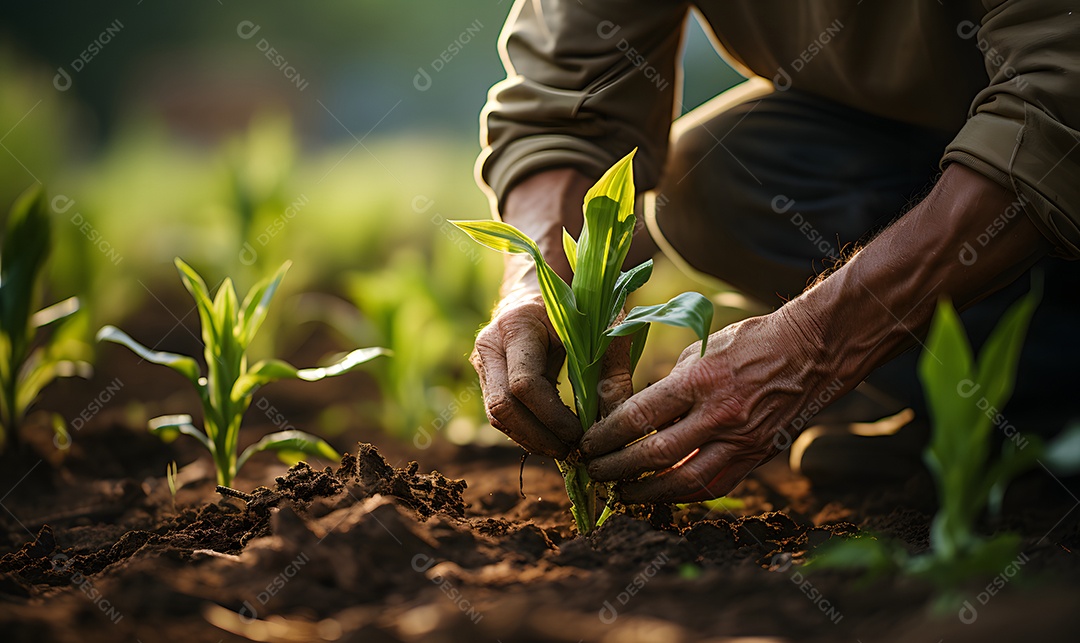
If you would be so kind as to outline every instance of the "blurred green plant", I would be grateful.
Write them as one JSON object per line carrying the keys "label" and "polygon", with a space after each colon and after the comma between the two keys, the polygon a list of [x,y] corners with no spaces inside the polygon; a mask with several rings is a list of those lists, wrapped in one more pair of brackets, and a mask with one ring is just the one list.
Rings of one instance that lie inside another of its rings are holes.
{"label": "blurred green plant", "polygon": [[295,143],[289,118],[278,115],[262,114],[256,116],[243,136],[229,142],[225,147],[225,173],[227,177],[226,206],[233,215],[239,244],[237,257],[241,266],[250,268],[257,274],[262,274],[262,268],[272,260],[267,247],[270,240],[282,231],[291,218],[285,218],[288,213],[287,180],[295,165]]}
{"label": "blurred green plant", "polygon": [[485,319],[490,299],[473,299],[476,293],[491,295],[481,282],[485,276],[479,266],[456,255],[456,249],[436,246],[430,265],[414,251],[397,253],[385,269],[371,273],[355,273],[349,276],[347,286],[349,296],[369,323],[378,341],[386,343],[394,352],[395,361],[377,375],[381,390],[391,403],[382,405],[384,426],[397,429],[395,433],[407,435],[415,431],[417,439],[427,440],[431,432],[424,428],[436,423],[440,429],[454,418],[443,416],[448,408],[453,407],[453,417],[470,419],[473,436],[486,422],[480,396],[464,356],[469,352],[471,338]]}
{"label": "blurred green plant", "polygon": [[269,434],[237,455],[239,433],[243,416],[250,405],[254,392],[263,385],[281,379],[316,381],[348,372],[387,351],[381,348],[356,349],[329,367],[298,369],[284,361],[275,359],[262,360],[249,367],[247,352],[252,339],[267,316],[271,300],[291,264],[286,261],[274,276],[256,284],[239,305],[232,281],[227,278],[212,299],[204,281],[191,267],[178,258],[175,263],[184,285],[195,301],[202,328],[207,375],[201,376],[198,363],[192,357],[148,349],[115,327],[106,325],[98,332],[98,341],[111,341],[126,346],[145,360],[170,367],[186,377],[196,388],[202,401],[204,432],[194,426],[190,415],[161,416],[150,421],[150,431],[169,441],[182,434],[194,437],[210,452],[216,467],[218,484],[228,487],[250,456],[261,451],[274,451],[284,462],[294,462],[299,454],[316,455],[335,461],[340,455],[322,439],[298,430],[285,430]]}
{"label": "blurred green plant", "polygon": [[[635,150],[613,165],[586,194],[583,207],[584,225],[577,241],[564,229],[563,248],[573,273],[571,285],[563,281],[545,261],[537,245],[515,227],[500,221],[460,221],[452,222],[481,244],[504,253],[528,254],[535,262],[539,284],[547,313],[567,353],[567,368],[579,420],[585,432],[599,419],[601,362],[614,337],[630,336],[631,373],[636,368],[652,322],[692,329],[701,341],[704,354],[713,315],[712,302],[697,292],[682,293],[664,304],[635,307],[619,321],[628,295],[648,281],[653,265],[651,259],[625,272],[620,271],[631,243],[636,221],[633,211],[635,194],[632,165]],[[571,508],[579,534],[589,534],[611,512],[611,504],[597,517],[597,486],[589,477],[584,465],[573,452],[567,460],[558,462],[572,504]]]}
{"label": "blurred green plant", "polygon": [[930,529],[930,552],[912,557],[898,544],[865,533],[827,546],[807,565],[808,569],[840,568],[864,570],[871,576],[897,571],[929,581],[944,590],[952,589],[974,576],[998,573],[1019,554],[1019,537],[1006,532],[984,537],[975,527],[978,519],[988,507],[992,515],[998,515],[1007,485],[1016,476],[1032,467],[1041,457],[1062,465],[1076,461],[1077,432],[1068,430],[1046,446],[1035,436],[1026,436],[1021,449],[1014,440],[1006,440],[1000,457],[991,463],[990,455],[994,419],[985,409],[1002,409],[1012,394],[1019,357],[1029,323],[1039,301],[1042,291],[1038,286],[1009,308],[982,348],[977,361],[973,357],[972,350],[956,310],[946,298],[939,302],[919,364],[919,375],[928,401],[933,430],[924,458],[937,486],[939,505]]}
{"label": "blurred green plant", "polygon": [[[78,375],[88,378],[90,368],[87,359],[91,348],[79,336],[78,318],[73,316],[79,309],[79,301],[74,296],[41,310],[42,273],[51,250],[52,230],[44,188],[38,184],[24,192],[14,203],[8,216],[0,257],[0,450],[18,446],[20,425],[42,389],[58,377]],[[70,439],[63,418],[53,412],[50,422],[62,445]],[[39,329],[55,322],[60,326],[49,337],[35,344]]]}

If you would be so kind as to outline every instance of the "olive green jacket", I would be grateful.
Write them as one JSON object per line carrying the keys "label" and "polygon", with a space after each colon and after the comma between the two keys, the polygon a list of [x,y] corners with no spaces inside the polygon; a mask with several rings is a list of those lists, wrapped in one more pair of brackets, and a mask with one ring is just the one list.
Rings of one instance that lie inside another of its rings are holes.
{"label": "olive green jacket", "polygon": [[683,29],[691,8],[696,8],[713,31],[720,53],[743,74],[772,80],[777,90],[797,88],[875,115],[938,130],[954,138],[944,151],[942,165],[957,161],[1017,192],[1026,211],[1062,255],[1080,256],[1080,1],[1051,0],[702,0],[697,3],[657,0],[517,0],[500,38],[500,50],[508,78],[493,87],[481,117],[483,153],[478,162],[478,174],[499,201],[516,181],[543,169],[572,166],[595,178],[631,148],[639,147],[636,168],[639,190],[655,188],[665,162],[672,119],[681,112],[679,59]]}

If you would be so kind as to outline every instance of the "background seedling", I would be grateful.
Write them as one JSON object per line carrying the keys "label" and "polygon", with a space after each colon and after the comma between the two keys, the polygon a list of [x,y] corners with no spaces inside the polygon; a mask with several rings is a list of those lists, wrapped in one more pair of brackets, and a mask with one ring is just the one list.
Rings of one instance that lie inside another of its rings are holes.
{"label": "background seedling", "polygon": [[178,469],[175,461],[171,461],[166,470],[166,481],[171,494],[173,509],[175,512],[176,504],[176,495],[180,487],[179,486],[177,478],[178,474]]}
{"label": "background seedling", "polygon": [[[634,203],[635,192],[631,153],[612,166],[587,193],[584,200],[584,226],[577,241],[563,230],[563,248],[574,274],[571,284],[564,282],[545,261],[536,243],[510,224],[496,221],[458,221],[453,223],[483,245],[505,253],[528,254],[536,264],[539,284],[548,315],[567,352],[567,368],[578,416],[586,432],[599,418],[599,388],[602,358],[615,336],[631,336],[631,372],[640,357],[651,323],[656,322],[693,329],[702,342],[703,355],[713,316],[712,303],[701,294],[690,292],[681,294],[662,305],[636,307],[617,323],[628,295],[648,281],[652,270],[652,260],[624,272],[620,271],[629,249],[635,227]],[[611,505],[597,519],[595,486],[575,453],[560,463],[578,532],[587,534],[603,520]]]}
{"label": "background seedling", "polygon": [[919,364],[919,374],[928,401],[933,430],[931,441],[923,456],[938,488],[939,509],[932,522],[930,537],[931,551],[914,557],[893,543],[866,534],[826,548],[810,563],[811,567],[857,568],[875,574],[898,571],[931,581],[941,588],[949,589],[976,575],[997,573],[1018,556],[1020,538],[1007,532],[985,537],[976,530],[976,521],[987,508],[997,514],[1009,481],[1043,459],[1061,468],[1074,467],[1080,453],[1077,430],[1067,431],[1048,446],[1030,435],[1023,449],[1010,440],[1005,442],[1001,456],[991,462],[990,450],[993,439],[993,415],[986,412],[987,407],[1002,409],[1012,394],[1017,366],[1027,327],[1040,298],[1038,287],[1008,309],[982,349],[976,361],[956,310],[948,300],[940,300]]}
{"label": "background seedling", "polygon": [[[9,212],[0,258],[0,451],[18,444],[19,427],[41,390],[57,377],[77,375],[88,377],[90,366],[84,359],[90,348],[78,336],[78,325],[72,317],[79,309],[79,300],[73,297],[40,310],[42,272],[51,249],[52,233],[44,189],[38,184],[18,198]],[[70,438],[62,417],[52,413],[51,422],[59,444],[66,445]],[[51,335],[34,345],[40,329],[55,322],[58,326]]]}
{"label": "background seedling", "polygon": [[269,434],[237,455],[239,432],[243,415],[250,404],[255,391],[264,384],[281,379],[317,380],[346,373],[387,351],[381,347],[354,350],[332,365],[322,368],[298,369],[284,361],[275,359],[262,360],[249,367],[247,349],[267,314],[270,303],[291,262],[286,262],[274,276],[254,286],[239,305],[231,279],[226,279],[212,299],[204,281],[192,268],[178,258],[175,262],[184,285],[195,300],[202,328],[207,375],[201,377],[198,363],[190,356],[149,350],[115,327],[106,325],[98,332],[98,339],[125,345],[145,360],[170,367],[185,376],[196,388],[202,401],[204,431],[195,428],[189,415],[163,416],[150,421],[149,430],[168,440],[182,434],[194,437],[210,451],[216,467],[218,484],[227,487],[250,456],[261,451],[275,451],[285,462],[293,462],[298,454],[316,455],[335,461],[340,455],[322,439],[298,430],[287,430]]}

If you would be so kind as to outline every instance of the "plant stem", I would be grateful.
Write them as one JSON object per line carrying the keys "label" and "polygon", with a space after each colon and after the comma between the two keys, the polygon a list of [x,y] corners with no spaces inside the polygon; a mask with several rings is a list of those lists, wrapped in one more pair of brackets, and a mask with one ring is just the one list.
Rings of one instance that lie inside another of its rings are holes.
{"label": "plant stem", "polygon": [[596,501],[595,484],[589,479],[585,464],[574,462],[569,461],[556,461],[563,476],[568,496],[572,503],[571,511],[580,535],[587,535],[596,528]]}

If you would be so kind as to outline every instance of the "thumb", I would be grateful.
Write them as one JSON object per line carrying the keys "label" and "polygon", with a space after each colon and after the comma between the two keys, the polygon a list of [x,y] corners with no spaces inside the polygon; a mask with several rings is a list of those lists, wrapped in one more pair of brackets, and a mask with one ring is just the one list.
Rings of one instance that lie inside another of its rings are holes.
{"label": "thumb", "polygon": [[599,395],[601,416],[606,417],[633,394],[632,376],[630,371],[631,361],[630,353],[631,341],[631,336],[615,337],[604,355],[601,367],[601,378],[598,391]]}

